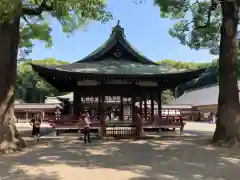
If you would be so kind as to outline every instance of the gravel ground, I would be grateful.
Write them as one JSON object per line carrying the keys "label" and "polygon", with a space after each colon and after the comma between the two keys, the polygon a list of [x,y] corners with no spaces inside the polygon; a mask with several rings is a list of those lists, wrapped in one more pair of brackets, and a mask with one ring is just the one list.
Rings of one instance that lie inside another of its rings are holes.
{"label": "gravel ground", "polygon": [[186,131],[195,131],[204,136],[188,137],[190,136],[149,140],[123,140],[109,141],[105,140],[92,142],[92,144],[86,145],[74,137],[69,136],[52,139],[44,139],[37,144],[34,142],[29,142],[29,146],[23,151],[18,153],[0,156],[0,179],[7,180],[83,180],[87,179],[90,180],[235,180],[239,179],[240,173],[240,152],[228,149],[220,148],[209,146],[207,141],[208,133],[213,133],[214,125],[199,123],[188,123],[186,126]]}

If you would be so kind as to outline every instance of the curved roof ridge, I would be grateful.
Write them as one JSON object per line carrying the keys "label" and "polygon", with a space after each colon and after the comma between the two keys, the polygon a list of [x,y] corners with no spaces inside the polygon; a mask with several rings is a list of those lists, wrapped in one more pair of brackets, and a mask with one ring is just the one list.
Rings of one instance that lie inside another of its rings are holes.
{"label": "curved roof ridge", "polygon": [[158,65],[158,64],[152,61],[141,53],[132,45],[131,44],[126,38],[125,34],[123,37],[122,35],[123,41],[125,41],[125,43],[123,42],[124,43],[120,43],[124,46],[128,46],[130,47],[125,47],[126,51],[127,49],[129,53],[134,54],[136,54],[134,55],[139,57],[137,58],[143,59],[141,60],[148,62],[146,63],[151,64]]}
{"label": "curved roof ridge", "polygon": [[98,58],[93,56],[100,56],[104,54],[108,48],[107,47],[107,46],[111,46],[110,48],[114,46],[112,45],[116,44],[112,42],[114,42],[114,37],[115,35],[113,33],[112,31],[112,33],[108,39],[99,47],[97,48],[91,53],[82,59],[78,61],[77,61],[73,63],[78,63],[90,61],[90,59],[94,58],[93,59]]}

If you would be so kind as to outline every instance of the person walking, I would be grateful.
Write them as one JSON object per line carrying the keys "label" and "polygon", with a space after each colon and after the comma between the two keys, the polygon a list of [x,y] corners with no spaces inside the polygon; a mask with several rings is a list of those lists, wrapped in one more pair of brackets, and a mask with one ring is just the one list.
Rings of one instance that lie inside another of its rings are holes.
{"label": "person walking", "polygon": [[38,114],[35,114],[30,123],[30,124],[32,127],[32,135],[34,139],[35,140],[39,141],[40,135],[41,118],[42,117]]}
{"label": "person walking", "polygon": [[78,134],[79,138],[81,138],[82,132],[81,126],[83,119],[83,115],[80,111],[77,121],[78,120],[76,125],[77,125],[78,130]]}
{"label": "person walking", "polygon": [[87,142],[90,143],[91,143],[90,138],[90,129],[91,123],[90,116],[88,112],[85,112],[83,119],[84,123],[84,141],[85,145]]}

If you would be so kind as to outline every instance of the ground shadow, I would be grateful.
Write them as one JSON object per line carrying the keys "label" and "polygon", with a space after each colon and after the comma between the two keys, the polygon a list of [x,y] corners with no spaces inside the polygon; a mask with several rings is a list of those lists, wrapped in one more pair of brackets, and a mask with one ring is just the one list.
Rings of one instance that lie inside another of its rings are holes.
{"label": "ground shadow", "polygon": [[[0,154],[0,179],[7,180],[58,180],[59,178],[58,174],[54,172],[50,172],[46,174],[45,172],[41,171],[38,170],[37,172],[30,169],[27,169],[21,166],[24,164],[21,162],[21,158],[26,159],[24,158],[28,159],[28,157],[25,151],[25,150],[22,152],[18,152],[7,155]],[[27,137],[31,137],[31,129],[27,130],[19,131],[21,136],[26,138]],[[27,143],[29,147],[34,147],[36,143],[32,141],[27,140],[26,143]],[[19,162],[18,160],[13,157],[10,156],[15,155],[21,157]],[[47,129],[43,132],[48,133],[51,131]],[[22,153],[25,155],[21,156],[21,154]]]}
{"label": "ground shadow", "polygon": [[[71,177],[74,173],[76,177],[80,173],[84,178],[110,179],[116,179],[116,176],[122,180],[126,179],[131,180],[153,180],[157,179],[164,180],[172,179],[187,180],[213,179],[230,180],[236,180],[240,174],[239,170],[240,164],[240,153],[225,149],[208,146],[208,141],[199,137],[187,137],[167,138],[155,140],[132,140],[96,141],[88,145],[84,145],[80,140],[69,137],[60,139],[44,140],[37,145],[33,145],[17,155],[9,155],[2,158],[2,162],[17,162],[11,166],[17,167],[24,171],[27,169],[42,171],[45,175],[49,174],[49,177],[44,177],[38,173],[39,179],[44,178],[45,180],[58,179],[80,179]],[[12,167],[6,167],[3,173],[0,173],[0,177],[6,177]],[[24,177],[24,179],[30,180],[30,177]],[[18,173],[18,177],[25,176]],[[2,165],[0,165],[1,172],[2,170]],[[13,178],[13,175],[8,177]]]}
{"label": "ground shadow", "polygon": [[9,160],[4,159],[6,158],[1,157],[0,170],[0,179],[7,180],[56,180],[60,179],[57,173],[54,172],[46,174],[45,172],[38,171],[37,173],[35,172],[31,172],[31,170],[29,169],[25,169],[21,167],[22,163],[13,161],[9,162]]}

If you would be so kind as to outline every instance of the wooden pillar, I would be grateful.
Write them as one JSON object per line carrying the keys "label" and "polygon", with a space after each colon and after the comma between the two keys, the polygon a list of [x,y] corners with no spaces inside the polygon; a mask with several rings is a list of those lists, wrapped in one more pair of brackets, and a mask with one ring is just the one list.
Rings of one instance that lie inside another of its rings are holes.
{"label": "wooden pillar", "polygon": [[28,121],[28,110],[25,114],[26,121]]}
{"label": "wooden pillar", "polygon": [[158,118],[161,122],[162,116],[162,101],[161,94],[162,96],[162,91],[158,92],[157,91],[158,101],[158,114],[159,118]]}
{"label": "wooden pillar", "polygon": [[135,122],[136,118],[135,120],[136,116],[136,110],[135,106],[136,100],[136,96],[134,92],[132,95],[131,101],[132,100],[131,104],[132,112],[132,124],[136,124],[136,120]]}
{"label": "wooden pillar", "polygon": [[98,102],[97,113],[98,117],[97,118],[100,122],[101,124],[101,96],[98,96]]}
{"label": "wooden pillar", "polygon": [[151,104],[151,120],[153,123],[154,119],[154,98],[152,93],[150,98]]}
{"label": "wooden pillar", "polygon": [[139,104],[140,108],[140,113],[139,111],[141,118],[142,116],[142,105],[143,105],[142,101],[142,97],[140,97],[140,104],[139,102],[140,106]]}
{"label": "wooden pillar", "polygon": [[83,112],[82,99],[82,98],[78,92],[78,99],[77,97],[78,103],[77,101],[78,106],[76,107],[78,107],[77,112],[78,113],[77,116],[78,116],[80,112]]}
{"label": "wooden pillar", "polygon": [[73,105],[72,103],[73,109],[73,116],[76,117],[77,115],[77,107],[76,109],[77,103],[77,98],[76,100],[77,96],[75,90],[73,93]]}
{"label": "wooden pillar", "polygon": [[105,135],[106,127],[106,123],[104,113],[104,107],[105,95],[102,94],[100,97],[100,115],[101,129],[101,136],[103,137]]}
{"label": "wooden pillar", "polygon": [[45,119],[45,110],[44,112],[43,110],[41,115],[43,120]]}
{"label": "wooden pillar", "polygon": [[[132,125],[134,125],[136,129],[134,130],[137,130],[133,133],[136,134],[133,136],[139,136],[140,127],[139,126],[139,118],[137,117],[136,106],[135,107],[136,101],[136,90],[134,90],[132,94],[131,101],[131,105],[132,115],[131,113],[132,119]],[[134,84],[133,84],[134,86],[136,85]]]}
{"label": "wooden pillar", "polygon": [[145,94],[144,99],[144,114],[146,121],[147,119],[147,99]]}
{"label": "wooden pillar", "polygon": [[84,111],[83,110],[82,103],[81,99],[82,101],[82,97],[81,97],[79,92],[77,91],[79,90],[77,90],[73,92],[73,115],[76,117],[78,117],[80,112]]}
{"label": "wooden pillar", "polygon": [[123,96],[120,96],[120,121],[124,121],[124,114],[123,113],[124,109],[123,100]]}

